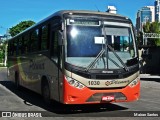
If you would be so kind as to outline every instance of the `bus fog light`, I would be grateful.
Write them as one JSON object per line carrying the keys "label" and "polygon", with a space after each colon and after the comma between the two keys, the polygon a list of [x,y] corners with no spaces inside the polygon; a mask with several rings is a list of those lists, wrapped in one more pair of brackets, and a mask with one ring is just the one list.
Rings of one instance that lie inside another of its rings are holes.
{"label": "bus fog light", "polygon": [[131,87],[135,87],[138,83],[140,80],[140,78],[138,76],[136,79],[132,81],[129,85]]}
{"label": "bus fog light", "polygon": [[68,77],[66,77],[67,82],[72,86],[78,88],[79,89],[83,89],[85,86],[83,84],[76,80],[72,78]]}

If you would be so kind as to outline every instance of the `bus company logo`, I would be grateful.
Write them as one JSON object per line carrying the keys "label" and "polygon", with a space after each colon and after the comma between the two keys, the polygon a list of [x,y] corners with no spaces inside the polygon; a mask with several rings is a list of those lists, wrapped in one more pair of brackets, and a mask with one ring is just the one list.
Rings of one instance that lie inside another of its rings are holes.
{"label": "bus company logo", "polygon": [[117,80],[114,80],[110,81],[106,81],[105,84],[106,86],[110,86],[110,85],[114,84],[118,85],[116,84],[127,84],[131,81],[127,80],[123,81]]}
{"label": "bus company logo", "polygon": [[45,68],[45,67],[44,63],[37,63],[36,61],[32,60],[30,62],[29,68],[35,70],[44,70]]}
{"label": "bus company logo", "polygon": [[107,86],[111,85],[112,84],[114,83],[111,81],[106,81],[105,84]]}

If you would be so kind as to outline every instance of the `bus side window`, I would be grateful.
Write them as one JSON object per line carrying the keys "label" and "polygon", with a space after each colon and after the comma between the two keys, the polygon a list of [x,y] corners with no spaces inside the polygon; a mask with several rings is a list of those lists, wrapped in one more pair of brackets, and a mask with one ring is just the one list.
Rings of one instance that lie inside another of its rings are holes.
{"label": "bus side window", "polygon": [[56,64],[58,64],[58,30],[56,31],[52,31],[52,53],[51,54],[53,59]]}
{"label": "bus side window", "polygon": [[39,39],[38,41],[39,37],[38,38],[39,34],[39,30],[37,29],[31,32],[31,42],[30,40],[31,44],[31,52],[34,52],[38,51],[38,43]]}
{"label": "bus side window", "polygon": [[10,56],[10,43],[8,41],[8,48],[7,46],[8,56]]}
{"label": "bus side window", "polygon": [[23,42],[22,37],[19,38],[18,49],[18,53],[19,55],[23,54],[23,47],[21,46],[23,46],[22,42],[22,40]]}
{"label": "bus side window", "polygon": [[49,38],[48,37],[48,26],[43,26],[42,29],[41,43],[40,48],[41,46],[41,50],[46,50],[47,48],[47,42]]}
{"label": "bus side window", "polygon": [[18,56],[20,54],[18,53],[19,49],[18,46],[19,48],[19,39],[15,39],[14,42],[14,56]]}
{"label": "bus side window", "polygon": [[15,55],[14,54],[14,43],[15,42],[11,41],[11,56]]}
{"label": "bus side window", "polygon": [[24,54],[27,54],[29,51],[29,34],[28,34],[24,36],[24,45],[23,43]]}

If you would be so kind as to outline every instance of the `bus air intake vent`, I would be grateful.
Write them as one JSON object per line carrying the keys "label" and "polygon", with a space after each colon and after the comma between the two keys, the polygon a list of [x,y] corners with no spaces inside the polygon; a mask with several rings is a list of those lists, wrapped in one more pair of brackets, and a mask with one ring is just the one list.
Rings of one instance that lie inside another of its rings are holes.
{"label": "bus air intake vent", "polygon": [[97,93],[92,95],[86,102],[101,102],[102,101],[102,97],[105,96],[114,96],[114,101],[123,101],[127,100],[126,96],[120,92],[115,92],[117,93]]}
{"label": "bus air intake vent", "polygon": [[119,77],[119,75],[96,75],[96,79],[118,79]]}

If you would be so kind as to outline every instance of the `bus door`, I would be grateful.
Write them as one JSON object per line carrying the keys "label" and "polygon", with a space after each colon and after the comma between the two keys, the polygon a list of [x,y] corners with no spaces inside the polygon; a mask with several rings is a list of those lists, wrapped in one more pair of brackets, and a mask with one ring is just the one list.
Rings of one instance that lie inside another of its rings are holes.
{"label": "bus door", "polygon": [[60,93],[61,95],[60,88],[60,82],[62,74],[61,63],[62,65],[61,60],[61,46],[58,45],[59,33],[59,27],[55,27],[57,28],[53,27],[55,28],[51,30],[51,59],[53,63],[53,68],[52,66],[53,72],[53,81],[51,89],[51,95],[52,99],[57,100],[55,101],[60,101]]}

